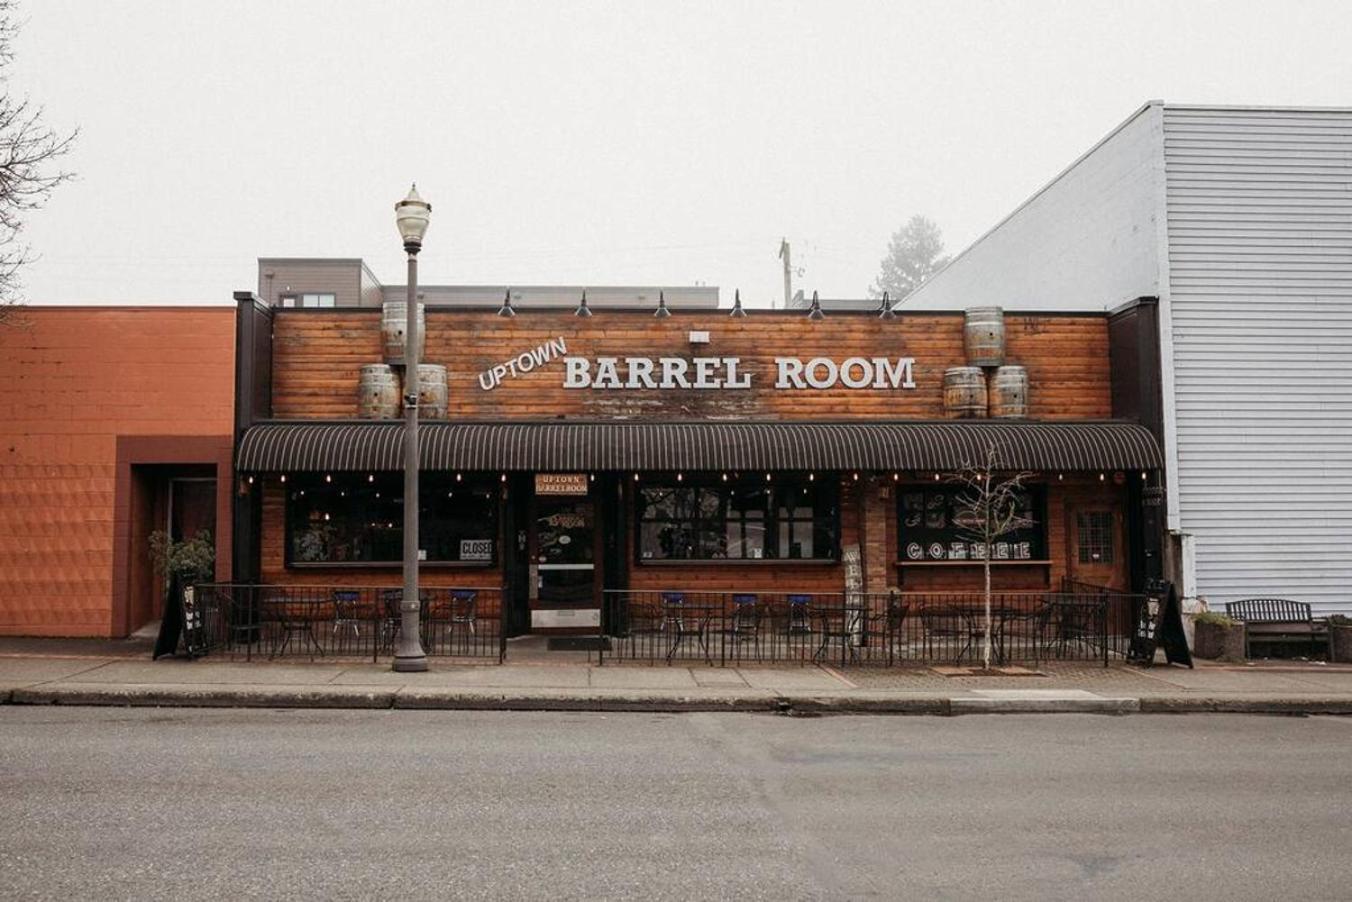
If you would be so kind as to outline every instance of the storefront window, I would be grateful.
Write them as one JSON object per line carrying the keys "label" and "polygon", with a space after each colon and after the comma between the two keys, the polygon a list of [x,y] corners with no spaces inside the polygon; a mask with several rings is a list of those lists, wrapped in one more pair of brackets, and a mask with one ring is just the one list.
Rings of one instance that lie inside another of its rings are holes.
{"label": "storefront window", "polygon": [[[967,506],[962,497],[970,491],[961,487],[937,485],[933,487],[914,486],[902,488],[898,500],[899,547],[903,561],[980,560],[987,554],[981,543],[974,540],[971,530],[963,528],[962,521]],[[1044,491],[1039,487],[1031,487],[1020,494],[1018,512],[1021,517],[1032,521],[1030,526],[1001,536],[992,544],[989,553],[992,560],[1046,560]]]}
{"label": "storefront window", "polygon": [[827,480],[810,481],[805,478],[771,485],[726,483],[686,484],[674,482],[644,486],[639,493],[638,558],[643,561],[680,560],[836,559],[837,551],[838,504],[836,487]]}
{"label": "storefront window", "polygon": [[[399,474],[334,474],[329,477],[308,474],[291,477],[287,495],[287,565],[370,563],[400,563],[403,552],[403,477]],[[438,474],[423,474],[421,481],[421,548],[428,563],[478,563],[489,565],[497,561],[497,506],[495,488],[491,482],[472,482]]]}

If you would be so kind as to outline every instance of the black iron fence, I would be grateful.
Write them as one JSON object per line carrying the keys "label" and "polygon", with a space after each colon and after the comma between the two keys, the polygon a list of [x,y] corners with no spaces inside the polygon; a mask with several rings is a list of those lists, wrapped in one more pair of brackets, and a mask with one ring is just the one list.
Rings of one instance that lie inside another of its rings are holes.
{"label": "black iron fence", "polygon": [[989,619],[983,593],[751,593],[732,591],[607,591],[603,608],[603,629],[609,640],[600,660],[737,666],[749,663],[829,663],[834,665],[981,664],[989,640],[992,664],[1034,663],[1053,660],[1103,663],[1123,657],[1129,645],[1133,611],[1142,598],[1098,589],[1086,592],[996,592],[991,595]]}
{"label": "black iron fence", "polygon": [[[200,644],[206,651],[252,658],[307,657],[368,658],[374,661],[394,655],[402,626],[401,605],[403,592],[397,588],[230,584],[204,584],[193,587],[193,606],[200,621]],[[428,656],[504,659],[506,646],[501,623],[501,596],[499,588],[420,588],[422,645]]]}

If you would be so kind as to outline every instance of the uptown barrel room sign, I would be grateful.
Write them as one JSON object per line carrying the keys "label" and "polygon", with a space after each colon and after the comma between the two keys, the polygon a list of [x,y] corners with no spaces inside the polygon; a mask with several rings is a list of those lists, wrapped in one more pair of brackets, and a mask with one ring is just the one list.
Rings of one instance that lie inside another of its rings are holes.
{"label": "uptown barrel room sign", "polygon": [[[530,373],[560,358],[563,362],[562,389],[615,390],[735,390],[750,389],[761,374],[743,365],[741,357],[611,356],[568,356],[564,337],[558,337],[491,367],[478,374],[479,386],[491,391],[507,379]],[[853,356],[839,360],[827,357],[774,357],[770,375],[770,387],[777,390],[822,390],[840,387],[851,389],[915,389],[913,357],[894,358]]]}

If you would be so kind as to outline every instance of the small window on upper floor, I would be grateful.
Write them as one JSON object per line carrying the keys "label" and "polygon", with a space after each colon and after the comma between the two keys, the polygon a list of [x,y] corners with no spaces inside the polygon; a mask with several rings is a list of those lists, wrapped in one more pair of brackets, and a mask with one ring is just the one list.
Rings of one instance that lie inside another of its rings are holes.
{"label": "small window on upper floor", "polygon": [[335,306],[336,295],[332,293],[307,293],[300,295],[300,306],[307,308],[331,308]]}

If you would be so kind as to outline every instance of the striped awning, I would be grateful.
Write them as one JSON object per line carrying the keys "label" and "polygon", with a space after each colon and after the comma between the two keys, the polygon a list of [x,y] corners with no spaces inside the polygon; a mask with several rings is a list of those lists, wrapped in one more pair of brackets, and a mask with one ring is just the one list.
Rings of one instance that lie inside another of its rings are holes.
{"label": "striped awning", "polygon": [[[997,468],[1039,470],[1159,469],[1161,451],[1150,432],[1137,424],[1114,421],[1072,422],[993,421],[822,422],[575,422],[424,422],[419,424],[422,468],[428,470],[542,471],[781,470],[946,470],[984,463],[988,448],[994,448]],[[399,470],[404,457],[401,422],[273,422],[257,424],[245,432],[236,455],[240,472]]]}

